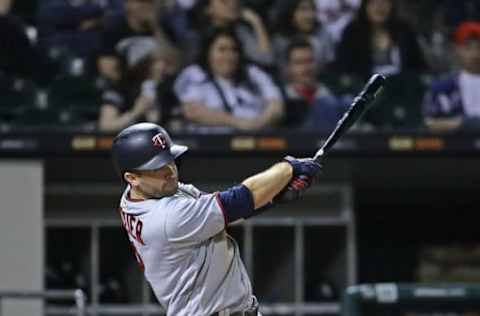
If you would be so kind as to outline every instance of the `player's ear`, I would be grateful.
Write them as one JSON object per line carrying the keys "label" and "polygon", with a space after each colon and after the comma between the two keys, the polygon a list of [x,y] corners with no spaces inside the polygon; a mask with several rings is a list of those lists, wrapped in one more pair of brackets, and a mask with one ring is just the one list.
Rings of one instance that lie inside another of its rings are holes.
{"label": "player's ear", "polygon": [[125,172],[123,176],[125,181],[130,184],[130,185],[134,187],[139,185],[139,177],[135,173],[129,172]]}

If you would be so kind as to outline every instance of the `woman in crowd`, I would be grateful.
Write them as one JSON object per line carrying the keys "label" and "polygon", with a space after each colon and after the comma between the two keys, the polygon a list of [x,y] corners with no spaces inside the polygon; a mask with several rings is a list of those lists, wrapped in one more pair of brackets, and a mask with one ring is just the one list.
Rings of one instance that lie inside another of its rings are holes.
{"label": "woman in crowd", "polygon": [[264,65],[271,65],[273,62],[273,54],[269,35],[261,17],[252,10],[242,6],[240,0],[202,0],[197,3],[193,10],[195,18],[194,29],[190,37],[186,39],[190,45],[189,52],[198,52],[200,46],[201,34],[207,32],[210,28],[219,27],[232,27],[240,40],[245,50],[245,54],[248,59],[254,62]]}
{"label": "woman in crowd", "polygon": [[187,127],[196,132],[230,131],[233,129],[249,131],[259,130],[273,125],[281,118],[283,111],[283,105],[280,92],[273,82],[269,75],[256,66],[246,63],[241,43],[235,32],[232,28],[215,28],[210,31],[202,42],[204,44],[196,64],[190,65],[181,72],[174,85],[175,92],[180,101],[185,118],[191,123]]}
{"label": "woman in crowd", "polygon": [[346,28],[338,47],[336,57],[339,72],[356,75],[363,79],[374,73],[381,73],[385,75],[393,75],[412,70],[418,72],[425,70],[425,63],[424,58],[417,42],[416,34],[411,30],[409,26],[397,18],[393,0],[363,0],[357,16]]}
{"label": "woman in crowd", "polygon": [[313,48],[316,68],[316,72],[321,72],[325,67],[325,65],[333,61],[334,55],[334,43],[328,32],[324,29],[317,19],[316,14],[316,9],[314,0],[288,0],[282,1],[277,17],[277,22],[276,33],[273,40],[273,43],[278,69],[285,69],[286,60],[287,58],[286,53],[287,47],[293,38],[303,37],[309,41]]}

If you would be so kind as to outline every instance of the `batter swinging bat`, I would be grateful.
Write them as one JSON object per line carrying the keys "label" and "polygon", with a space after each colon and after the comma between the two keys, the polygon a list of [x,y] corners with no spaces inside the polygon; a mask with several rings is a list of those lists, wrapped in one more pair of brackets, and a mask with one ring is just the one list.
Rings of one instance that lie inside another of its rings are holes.
{"label": "batter swinging bat", "polygon": [[374,74],[369,80],[362,90],[354,99],[348,110],[344,114],[342,118],[338,121],[336,126],[322,146],[316,153],[313,159],[320,163],[324,158],[326,154],[329,150],[343,134],[345,134],[350,127],[362,116],[373,102],[382,89],[385,81],[385,77],[379,74]]}

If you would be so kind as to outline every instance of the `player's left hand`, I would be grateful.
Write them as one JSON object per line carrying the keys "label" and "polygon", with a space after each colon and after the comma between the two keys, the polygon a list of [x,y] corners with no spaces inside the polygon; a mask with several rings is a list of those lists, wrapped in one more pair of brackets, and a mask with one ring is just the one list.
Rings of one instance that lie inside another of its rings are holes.
{"label": "player's left hand", "polygon": [[286,156],[283,160],[287,162],[292,166],[293,170],[293,174],[291,182],[296,178],[300,176],[305,176],[312,180],[319,174],[323,166],[311,158],[295,158],[291,156]]}
{"label": "player's left hand", "polygon": [[292,165],[293,170],[293,174],[292,178],[284,190],[281,191],[274,200],[274,202],[287,202],[291,201],[298,200],[303,194],[312,184],[321,172],[323,166],[311,158],[307,158],[299,159],[289,156],[284,158],[284,160]]}

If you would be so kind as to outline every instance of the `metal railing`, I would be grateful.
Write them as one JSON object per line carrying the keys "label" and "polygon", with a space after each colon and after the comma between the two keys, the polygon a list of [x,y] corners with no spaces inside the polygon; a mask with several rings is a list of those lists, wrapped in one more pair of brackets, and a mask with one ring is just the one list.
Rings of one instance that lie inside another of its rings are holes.
{"label": "metal railing", "polygon": [[[263,315],[293,315],[299,312],[305,315],[338,315],[340,312],[340,305],[337,303],[303,303],[299,304],[293,303],[277,303],[273,304],[260,304],[260,310]],[[123,305],[119,304],[100,304],[102,305],[88,306],[85,311],[85,315],[113,315],[117,316],[128,315],[139,315],[150,316],[165,315],[164,310],[157,304],[127,304]],[[51,316],[58,315],[65,316],[69,315],[76,316],[74,311],[65,309],[64,307],[56,307],[50,306],[46,308],[46,315]]]}
{"label": "metal railing", "polygon": [[86,301],[86,297],[84,293],[81,289],[76,289],[74,290],[47,290],[43,291],[39,290],[38,291],[32,290],[0,290],[0,316],[2,316],[2,303],[4,298],[17,299],[51,299],[74,300],[76,308],[72,309],[70,315],[82,316],[86,315],[85,313]]}
{"label": "metal railing", "polygon": [[[305,270],[306,253],[305,244],[308,229],[312,227],[341,227],[344,244],[339,252],[343,259],[343,272],[346,285],[356,284],[356,268],[355,225],[353,207],[353,193],[351,187],[347,185],[328,185],[311,188],[315,194],[322,194],[327,197],[338,195],[338,204],[334,205],[334,211],[323,213],[310,209],[303,214],[296,209],[295,216],[273,212],[267,216],[250,219],[236,225],[242,229],[241,235],[243,239],[242,257],[253,284],[255,284],[254,275],[254,252],[255,246],[254,229],[266,227],[288,227],[292,231],[294,279],[290,288],[293,294],[291,301],[274,303],[269,304],[260,302],[262,314],[267,315],[338,315],[340,311],[340,302],[305,302],[305,282],[308,277]],[[100,238],[102,229],[109,228],[120,228],[119,220],[115,217],[97,218],[75,217],[59,217],[45,218],[46,229],[63,228],[87,228],[90,239],[89,260],[90,272],[89,305],[85,312],[89,315],[139,315],[146,316],[163,314],[159,305],[153,304],[152,295],[147,283],[143,278],[143,296],[137,304],[104,304],[100,299]],[[48,306],[46,310],[49,315],[66,315],[65,308],[61,307]],[[70,194],[69,190],[64,191],[64,187],[50,188],[50,194]],[[91,192],[93,188],[89,187],[84,189],[76,189],[76,193]],[[69,210],[65,211],[58,214],[69,214]],[[98,190],[103,194],[107,190]]]}

